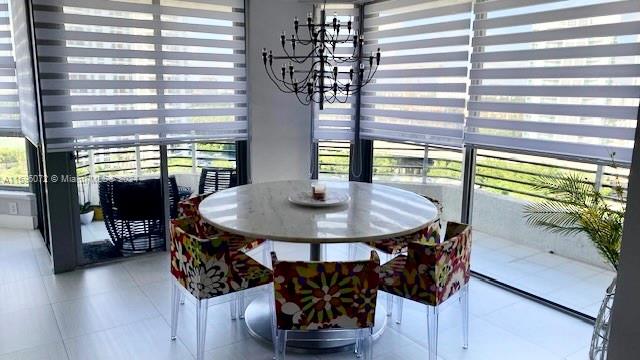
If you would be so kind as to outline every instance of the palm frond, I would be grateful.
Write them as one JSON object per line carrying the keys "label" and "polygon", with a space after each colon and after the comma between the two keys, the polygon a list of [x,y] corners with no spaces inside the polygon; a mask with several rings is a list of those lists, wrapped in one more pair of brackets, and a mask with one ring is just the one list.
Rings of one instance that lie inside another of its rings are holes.
{"label": "palm frond", "polygon": [[617,269],[624,216],[624,206],[620,209],[613,208],[601,193],[595,189],[591,183],[577,173],[550,175],[540,175],[535,188],[540,191],[544,191],[550,199],[542,202],[532,202],[524,206],[524,216],[528,224],[539,227],[551,232],[566,235],[576,235],[582,233],[588,236],[604,259]]}

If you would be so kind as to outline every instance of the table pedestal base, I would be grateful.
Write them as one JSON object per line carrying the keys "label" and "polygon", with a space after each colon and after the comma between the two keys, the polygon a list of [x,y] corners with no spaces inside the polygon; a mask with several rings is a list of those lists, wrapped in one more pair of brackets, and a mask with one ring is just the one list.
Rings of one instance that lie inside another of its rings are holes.
{"label": "table pedestal base", "polygon": [[[287,351],[302,352],[334,352],[352,350],[355,342],[355,331],[349,330],[323,330],[321,331],[292,331],[288,333],[287,346]],[[245,320],[251,335],[266,342],[272,343],[271,322],[271,315],[269,304],[269,295],[264,295],[253,301],[247,308],[245,314]],[[376,313],[375,326],[373,332],[374,341],[381,336],[385,327],[387,321],[386,312],[384,308],[378,305],[376,309]]]}

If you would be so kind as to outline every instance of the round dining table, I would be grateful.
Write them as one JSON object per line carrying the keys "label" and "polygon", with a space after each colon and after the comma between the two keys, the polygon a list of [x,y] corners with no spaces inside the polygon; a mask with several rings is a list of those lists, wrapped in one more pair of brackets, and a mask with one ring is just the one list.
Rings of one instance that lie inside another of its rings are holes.
{"label": "round dining table", "polygon": [[[437,207],[427,199],[414,193],[385,185],[358,182],[336,181],[321,181],[326,187],[327,194],[348,194],[348,200],[341,204],[325,207],[302,206],[292,203],[289,198],[303,192],[310,192],[315,180],[289,180],[242,185],[214,193],[201,203],[199,209],[203,218],[212,225],[230,233],[255,238],[310,245],[309,260],[322,261],[322,244],[372,242],[408,234],[421,230],[433,222],[437,216]],[[343,330],[329,331],[319,331],[291,332],[288,336],[288,348],[295,350],[335,351],[352,347],[356,336]],[[245,312],[245,320],[251,335],[271,342],[271,316],[268,296],[261,296],[250,303]],[[374,339],[381,335],[386,323],[386,311],[377,306],[374,333]]]}

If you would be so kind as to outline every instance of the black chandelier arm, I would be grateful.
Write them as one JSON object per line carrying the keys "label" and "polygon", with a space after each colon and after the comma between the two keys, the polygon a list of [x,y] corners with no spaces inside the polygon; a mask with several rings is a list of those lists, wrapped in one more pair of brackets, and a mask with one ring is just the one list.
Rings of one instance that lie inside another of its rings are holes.
{"label": "black chandelier arm", "polygon": [[308,95],[303,99],[301,99],[299,95],[301,93],[299,92],[295,92],[296,97],[301,104],[303,105],[307,105],[311,104],[311,99]]}
{"label": "black chandelier arm", "polygon": [[296,56],[295,53],[293,55],[289,54],[286,48],[287,47],[283,47],[283,50],[286,56],[287,57],[274,57],[274,59],[285,59],[289,60],[298,64],[301,64],[305,62],[309,59],[312,58],[315,53],[313,49],[305,56]]}
{"label": "black chandelier arm", "polygon": [[[273,64],[270,64],[268,70],[265,63],[265,68],[268,74],[270,79],[276,84],[281,91],[283,91],[279,85],[279,84],[283,84],[288,91],[284,92],[290,93],[295,92],[296,86],[298,89],[298,91],[303,91],[313,72],[309,71],[303,80],[299,81],[291,82],[287,81],[286,78],[280,79],[276,73],[273,68]],[[319,62],[317,61],[312,64],[312,68]]]}
{"label": "black chandelier arm", "polygon": [[[288,87],[286,82],[280,80],[274,72],[272,67],[270,68],[265,65],[265,70],[269,78],[276,86],[281,92],[288,93],[294,93],[295,91],[291,88]],[[284,90],[280,85],[280,84],[284,84]]]}

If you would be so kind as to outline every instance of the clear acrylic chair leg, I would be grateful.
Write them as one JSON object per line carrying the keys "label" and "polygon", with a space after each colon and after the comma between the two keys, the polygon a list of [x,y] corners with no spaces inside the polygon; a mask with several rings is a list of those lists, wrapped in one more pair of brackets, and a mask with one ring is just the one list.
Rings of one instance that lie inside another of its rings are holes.
{"label": "clear acrylic chair leg", "polygon": [[206,335],[207,316],[208,308],[208,302],[207,298],[202,300],[198,300],[196,306],[196,315],[197,337],[196,356],[196,360],[204,360],[204,354]]}
{"label": "clear acrylic chair leg", "polygon": [[469,294],[468,283],[460,290],[460,299],[462,310],[462,320],[463,342],[463,348],[467,349],[469,344]]}
{"label": "clear acrylic chair leg", "polygon": [[183,292],[180,293],[179,301],[180,305],[184,305],[185,304],[185,300],[186,294]]}
{"label": "clear acrylic chair leg", "polygon": [[284,330],[277,330],[276,360],[285,360],[286,356],[286,345],[288,333],[288,331]]}
{"label": "clear acrylic chair leg", "polygon": [[357,342],[358,350],[357,355],[356,353],[357,358],[361,358],[365,360],[371,360],[373,355],[373,332],[372,328],[364,328],[366,329],[361,329],[357,331]]}
{"label": "clear acrylic chair leg", "polygon": [[175,340],[177,335],[177,329],[179,313],[179,307],[181,296],[184,295],[180,289],[178,283],[175,281],[173,281],[172,292],[172,296],[171,319],[171,340]]}
{"label": "clear acrylic chair leg", "polygon": [[394,301],[394,297],[392,294],[388,293],[386,294],[387,298],[386,315],[387,317],[391,317],[392,315],[393,305]]}
{"label": "clear acrylic chair leg", "polygon": [[437,354],[438,332],[438,306],[427,306],[427,324],[428,322],[427,330],[428,342],[429,360],[437,360]]}
{"label": "clear acrylic chair leg", "polygon": [[237,298],[237,308],[238,318],[240,319],[244,319],[245,317],[245,300],[244,291],[242,291],[238,293]]}
{"label": "clear acrylic chair leg", "polygon": [[237,309],[238,299],[238,295],[236,292],[233,296],[232,300],[229,303],[230,311],[230,315],[232,320],[236,320],[237,316]]}
{"label": "clear acrylic chair leg", "polygon": [[396,303],[396,324],[401,324],[403,315],[403,299],[402,297],[398,297],[395,299]]}
{"label": "clear acrylic chair leg", "polygon": [[273,347],[273,358],[277,360],[279,355],[278,352],[278,341],[277,337],[278,333],[277,328],[277,321],[275,311],[275,304],[274,291],[272,287],[269,293],[269,309],[271,316],[271,332]]}

